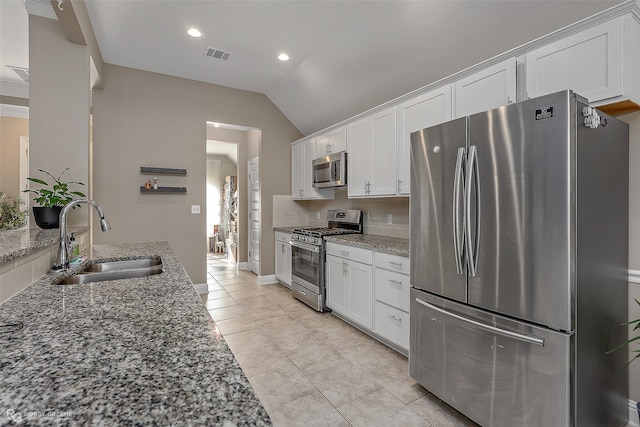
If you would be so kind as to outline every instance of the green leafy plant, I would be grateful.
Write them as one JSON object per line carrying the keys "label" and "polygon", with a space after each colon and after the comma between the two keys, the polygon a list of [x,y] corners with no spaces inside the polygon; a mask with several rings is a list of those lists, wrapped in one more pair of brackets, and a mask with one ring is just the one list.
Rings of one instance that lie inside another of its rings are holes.
{"label": "green leafy plant", "polygon": [[71,191],[69,187],[73,184],[84,185],[82,182],[75,181],[67,182],[60,181],[63,175],[70,167],[65,168],[57,178],[53,175],[45,170],[39,169],[38,170],[52,178],[53,182],[51,185],[45,181],[41,179],[31,177],[27,178],[31,182],[47,187],[40,189],[30,189],[22,191],[24,192],[29,192],[37,195],[33,199],[39,206],[44,207],[64,206],[74,200],[74,195],[84,198],[86,195],[79,191]]}
{"label": "green leafy plant", "polygon": [[[624,348],[637,341],[640,340],[640,334],[637,332],[640,331],[640,319],[636,319],[622,324],[622,326],[627,326],[634,325],[632,331],[633,333],[638,334],[624,343],[606,352],[607,355],[619,349]],[[631,352],[636,354],[625,366],[625,368],[635,360],[640,358],[640,349],[636,349]],[[638,299],[634,299],[636,304],[640,305],[640,301]]]}
{"label": "green leafy plant", "polygon": [[7,196],[4,192],[0,192],[0,230],[11,230],[20,228],[26,226],[26,221],[27,211],[21,208],[25,203],[18,197]]}

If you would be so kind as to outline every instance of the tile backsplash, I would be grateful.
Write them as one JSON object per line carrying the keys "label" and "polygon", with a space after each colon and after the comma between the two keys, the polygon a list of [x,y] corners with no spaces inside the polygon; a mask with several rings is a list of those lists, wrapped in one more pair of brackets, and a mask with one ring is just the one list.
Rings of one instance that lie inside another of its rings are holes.
{"label": "tile backsplash", "polygon": [[327,210],[332,209],[359,209],[363,211],[363,219],[364,233],[378,235],[405,238],[409,238],[409,197],[354,199],[348,199],[346,190],[335,190],[335,200],[318,200],[296,201],[292,200],[290,195],[275,195],[273,199],[273,221],[274,227],[282,227],[303,225],[318,226],[325,226]]}

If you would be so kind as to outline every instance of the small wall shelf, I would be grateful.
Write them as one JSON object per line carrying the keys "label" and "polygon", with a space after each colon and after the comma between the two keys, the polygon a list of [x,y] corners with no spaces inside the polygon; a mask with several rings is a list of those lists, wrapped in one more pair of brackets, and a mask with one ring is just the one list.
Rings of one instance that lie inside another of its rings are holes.
{"label": "small wall shelf", "polygon": [[148,189],[143,186],[140,186],[140,192],[143,193],[186,193],[187,191],[186,187],[159,187],[156,189],[150,188],[152,189]]}
{"label": "small wall shelf", "polygon": [[187,175],[187,170],[185,169],[170,168],[150,167],[140,166],[140,173],[143,174],[167,175]]}

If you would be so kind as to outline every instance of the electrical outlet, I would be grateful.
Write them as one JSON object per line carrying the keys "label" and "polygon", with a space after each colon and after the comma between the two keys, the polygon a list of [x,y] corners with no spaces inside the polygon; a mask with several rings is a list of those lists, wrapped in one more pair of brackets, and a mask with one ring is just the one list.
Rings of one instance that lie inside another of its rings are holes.
{"label": "electrical outlet", "polygon": [[319,220],[321,217],[320,211],[318,211],[317,214],[317,219]]}
{"label": "electrical outlet", "polygon": [[392,214],[388,214],[387,217],[387,222],[388,224],[392,224]]}
{"label": "electrical outlet", "polygon": [[200,212],[200,205],[191,205],[191,213],[194,214],[199,214]]}

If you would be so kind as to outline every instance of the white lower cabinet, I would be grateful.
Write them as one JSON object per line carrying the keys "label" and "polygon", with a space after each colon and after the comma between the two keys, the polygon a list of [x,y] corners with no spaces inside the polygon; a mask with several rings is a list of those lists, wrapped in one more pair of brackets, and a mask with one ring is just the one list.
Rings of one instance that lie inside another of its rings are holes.
{"label": "white lower cabinet", "polygon": [[291,287],[291,246],[289,242],[291,234],[277,231],[275,233],[275,275],[278,280],[289,288]]}
{"label": "white lower cabinet", "polygon": [[351,321],[384,342],[392,344],[400,350],[408,351],[409,345],[409,258],[340,244],[327,242],[326,270],[327,306],[344,319]]}
{"label": "white lower cabinet", "polygon": [[408,258],[389,254],[376,252],[374,260],[375,268],[375,278],[374,293],[375,297],[374,316],[374,332],[403,349],[408,350],[409,346],[409,308],[410,300],[409,262]]}
{"label": "white lower cabinet", "polygon": [[375,306],[374,331],[381,336],[395,344],[403,349],[408,350],[409,346],[409,313],[402,311],[375,300]]}
{"label": "white lower cabinet", "polygon": [[368,329],[373,329],[373,271],[371,263],[373,258],[371,250],[336,244],[329,242],[327,246],[326,269],[327,306],[334,311]]}

